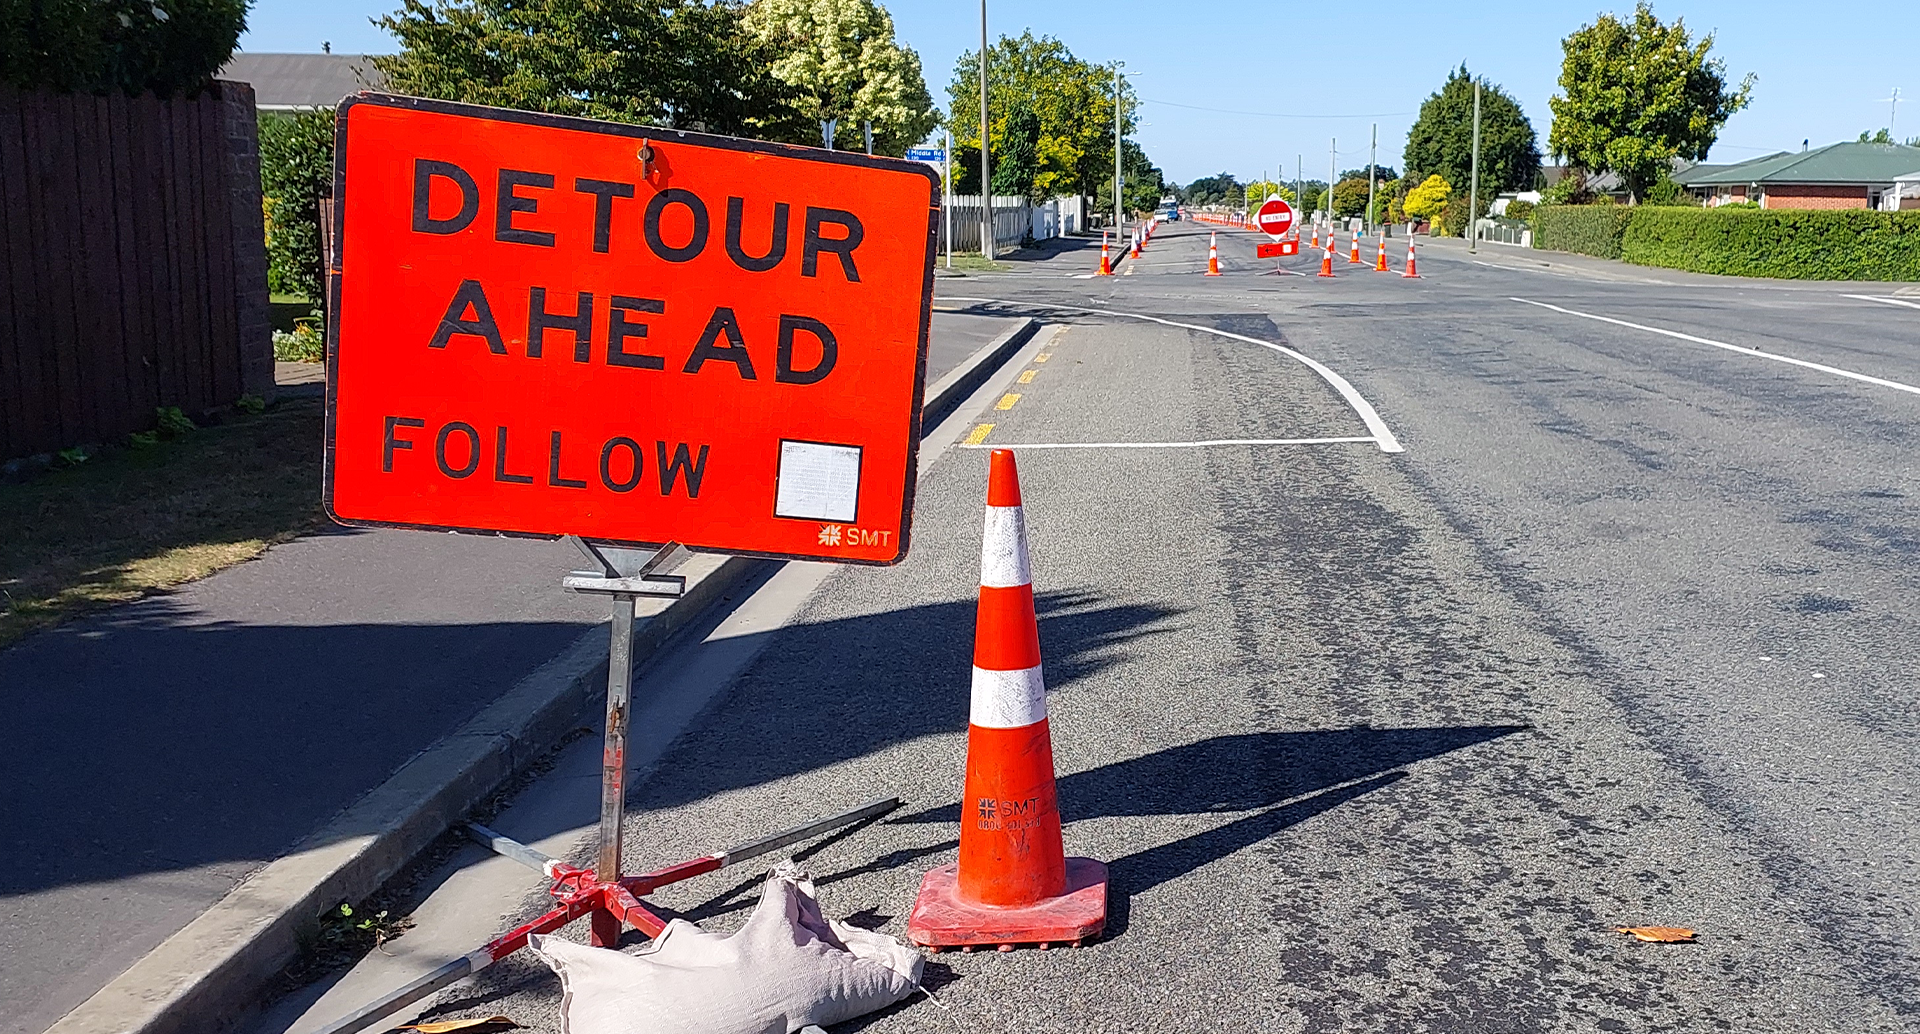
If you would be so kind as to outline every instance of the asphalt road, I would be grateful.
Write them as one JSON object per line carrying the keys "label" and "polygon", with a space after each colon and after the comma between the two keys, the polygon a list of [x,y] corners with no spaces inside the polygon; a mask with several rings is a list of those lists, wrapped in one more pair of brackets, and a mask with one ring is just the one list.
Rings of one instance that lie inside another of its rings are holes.
{"label": "asphalt road", "polygon": [[[559,577],[579,563],[565,543],[403,532],[334,530],[273,548],[263,558],[178,590],[38,634],[0,653],[0,696],[7,718],[5,751],[0,751],[0,961],[0,1034],[38,1034],[270,860],[303,838],[605,619],[604,603],[560,591]],[[930,337],[928,379],[935,381],[1011,325],[1004,317],[937,314]]]}
{"label": "asphalt road", "polygon": [[[1012,274],[941,280],[938,305],[974,314],[1029,313],[1063,328],[999,404],[976,406],[970,440],[1015,448],[1021,464],[1068,849],[1112,864],[1109,936],[1083,950],[943,955],[928,966],[933,993],[845,1029],[875,1031],[1920,1031],[1920,854],[1915,835],[1916,602],[1913,444],[1920,427],[1920,310],[1889,286],[1749,283],[1442,244],[1422,251],[1420,281],[1338,262],[1333,280],[1260,271],[1312,272],[1312,258],[1256,262],[1248,235],[1221,234],[1224,277],[1204,279],[1205,229],[1165,227],[1129,275],[1092,280],[1087,248],[1018,263]],[[954,854],[986,456],[958,446],[922,474],[912,556],[897,568],[834,571],[727,687],[721,703],[634,786],[626,852],[637,871],[890,792],[907,799],[902,813],[807,854],[829,911],[901,934],[921,874]],[[558,986],[539,964],[515,959],[450,994],[435,1018],[505,1013],[535,1031],[557,1031]],[[741,922],[757,890],[751,873],[669,887],[654,900],[716,929]],[[1379,413],[1399,453],[1319,373],[1260,342],[1290,347],[1341,374]],[[1696,945],[1647,945],[1614,932],[1629,924],[1696,927]]]}

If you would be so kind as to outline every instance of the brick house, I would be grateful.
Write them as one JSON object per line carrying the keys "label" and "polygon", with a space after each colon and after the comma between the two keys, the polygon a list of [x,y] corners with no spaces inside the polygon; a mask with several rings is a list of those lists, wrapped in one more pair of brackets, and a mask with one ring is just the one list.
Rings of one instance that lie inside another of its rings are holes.
{"label": "brick house", "polygon": [[1754,201],[1769,209],[1879,209],[1920,208],[1920,198],[1895,188],[1896,181],[1911,182],[1913,175],[1920,172],[1920,147],[1886,144],[1843,142],[1796,153],[1782,152],[1730,165],[1699,165],[1674,174],[1673,179],[1709,207],[1735,202]]}

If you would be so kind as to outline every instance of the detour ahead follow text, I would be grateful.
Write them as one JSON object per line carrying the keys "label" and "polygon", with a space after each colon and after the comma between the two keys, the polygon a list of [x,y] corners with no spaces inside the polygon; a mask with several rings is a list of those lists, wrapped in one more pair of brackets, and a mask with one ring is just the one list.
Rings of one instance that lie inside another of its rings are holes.
{"label": "detour ahead follow text", "polygon": [[[585,155],[464,133],[446,147],[431,146],[433,134],[398,134],[406,152],[355,165],[364,134],[347,136],[331,505],[342,520],[683,543],[750,552],[821,556],[826,539],[867,544],[881,563],[904,538],[907,470],[924,339],[926,241],[920,232],[927,220],[925,177],[888,174],[894,198],[843,189],[870,172],[677,143],[652,143],[653,163],[635,161],[632,138],[589,138]],[[782,440],[820,442],[860,449],[858,526],[839,536],[772,514]]]}

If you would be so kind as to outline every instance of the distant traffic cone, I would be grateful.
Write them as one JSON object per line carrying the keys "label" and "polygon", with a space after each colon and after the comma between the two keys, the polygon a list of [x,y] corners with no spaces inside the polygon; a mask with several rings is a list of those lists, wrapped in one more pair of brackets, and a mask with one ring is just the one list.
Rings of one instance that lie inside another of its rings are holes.
{"label": "distant traffic cone", "polygon": [[1317,276],[1330,278],[1336,276],[1333,272],[1333,260],[1336,249],[1332,233],[1330,229],[1324,253],[1321,269]]}
{"label": "distant traffic cone", "polygon": [[1217,234],[1210,233],[1208,267],[1205,276],[1221,276],[1219,269],[1216,240]]}
{"label": "distant traffic cone", "polygon": [[1016,944],[1077,945],[1103,931],[1106,914],[1107,867],[1099,861],[1064,856],[1021,495],[1013,451],[993,450],[990,461],[967,750],[957,863],[927,872],[909,920],[908,938],[932,949],[996,945],[1004,952]]}
{"label": "distant traffic cone", "polygon": [[1350,264],[1361,264],[1360,249],[1360,242],[1361,234],[1359,230],[1352,231],[1351,251],[1349,259]]}
{"label": "distant traffic cone", "polygon": [[1319,250],[1319,224],[1316,219],[1313,224],[1311,247],[1315,250]]}
{"label": "distant traffic cone", "polygon": [[1390,271],[1387,263],[1385,237],[1385,228],[1383,224],[1378,231],[1378,253],[1374,271],[1385,272]]}
{"label": "distant traffic cone", "polygon": [[1136,228],[1132,235],[1130,258],[1138,260],[1140,256],[1141,245],[1140,238],[1140,231]]}
{"label": "distant traffic cone", "polygon": [[1410,232],[1409,237],[1407,260],[1405,269],[1401,275],[1405,278],[1419,278],[1419,274],[1417,274],[1415,241],[1413,236]]}
{"label": "distant traffic cone", "polygon": [[1100,265],[1097,276],[1112,276],[1112,268],[1110,258],[1108,232],[1103,228],[1102,248]]}

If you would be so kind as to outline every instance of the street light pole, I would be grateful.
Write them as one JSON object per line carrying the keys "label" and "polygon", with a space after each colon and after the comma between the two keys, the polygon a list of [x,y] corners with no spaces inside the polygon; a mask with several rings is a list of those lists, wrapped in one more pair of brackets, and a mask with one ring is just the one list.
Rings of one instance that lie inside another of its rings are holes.
{"label": "street light pole", "polygon": [[1474,116],[1472,142],[1472,156],[1470,180],[1469,217],[1468,233],[1470,253],[1477,253],[1477,196],[1481,141],[1481,83],[1477,77],[1474,82]]}
{"label": "street light pole", "polygon": [[990,146],[988,108],[988,53],[987,0],[981,0],[980,101],[980,159],[983,221],[982,230],[982,252],[984,260],[991,261],[994,255],[992,197],[990,167]]}
{"label": "street light pole", "polygon": [[1370,155],[1368,177],[1368,200],[1363,224],[1369,233],[1374,228],[1371,219],[1374,213],[1375,197],[1375,182],[1377,178],[1377,123],[1373,123],[1372,128],[1372,137],[1370,147]]}
{"label": "street light pole", "polygon": [[1114,150],[1115,163],[1114,182],[1114,201],[1115,229],[1116,235],[1124,229],[1122,143],[1123,74],[1124,62],[1115,60],[1114,65],[1115,101]]}
{"label": "street light pole", "polygon": [[1329,177],[1326,195],[1326,203],[1327,221],[1330,233],[1334,222],[1333,191],[1336,177],[1337,157],[1337,138],[1330,138]]}

